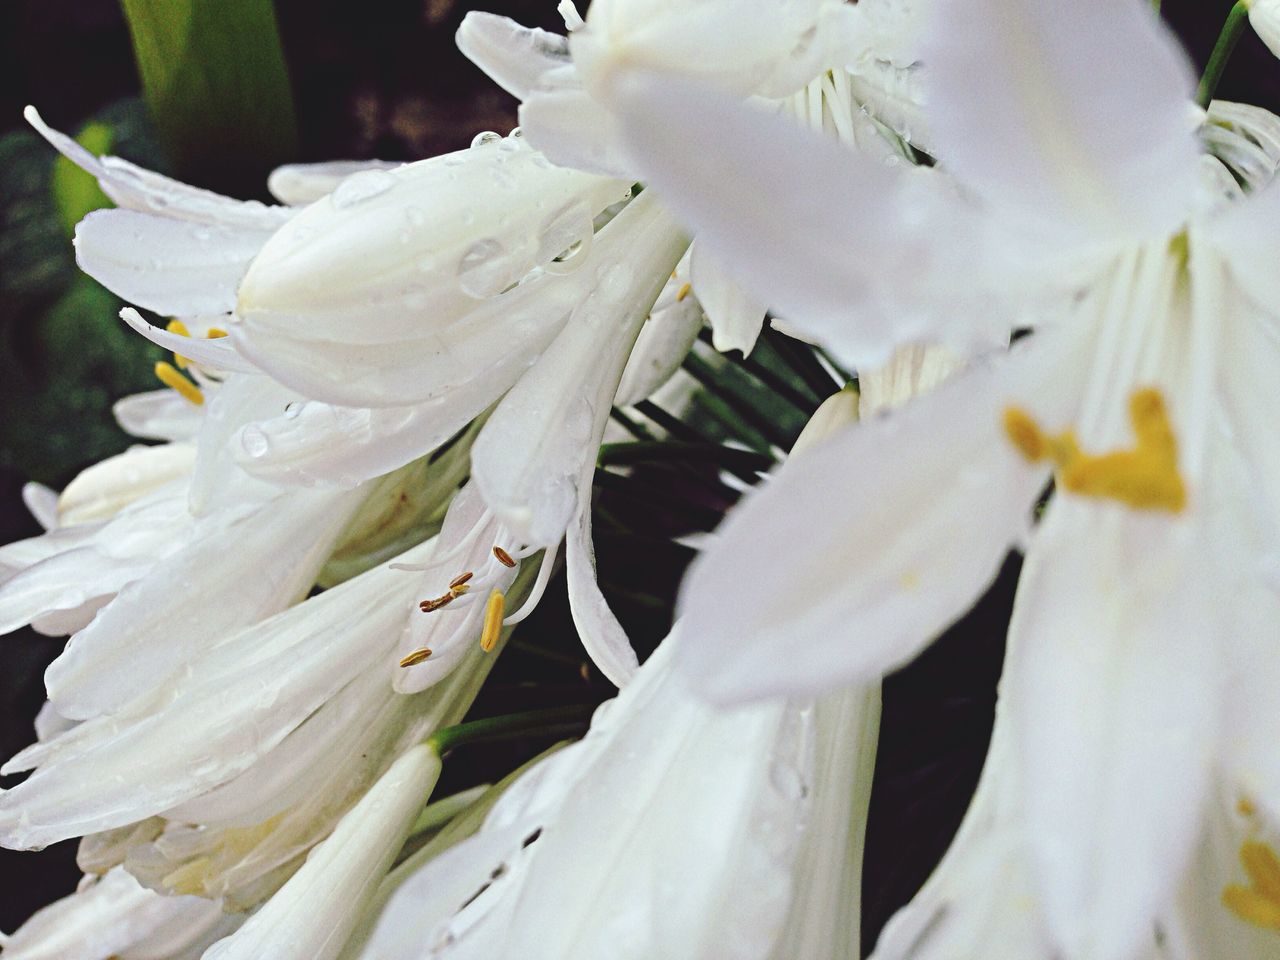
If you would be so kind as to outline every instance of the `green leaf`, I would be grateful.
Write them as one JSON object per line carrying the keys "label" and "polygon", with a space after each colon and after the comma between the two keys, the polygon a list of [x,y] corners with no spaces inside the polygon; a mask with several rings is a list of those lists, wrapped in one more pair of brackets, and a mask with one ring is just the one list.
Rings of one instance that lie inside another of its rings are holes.
{"label": "green leaf", "polygon": [[144,95],[178,176],[230,192],[259,192],[268,169],[295,157],[296,125],[292,95],[271,0],[122,0],[142,81]]}
{"label": "green leaf", "polygon": [[[110,199],[105,195],[92,175],[81,169],[64,156],[58,156],[55,162],[52,178],[52,190],[63,228],[67,236],[73,236],[76,224],[90,212],[96,209],[112,206]],[[114,133],[111,127],[98,121],[84,126],[75,139],[92,154],[101,155],[110,152],[114,139]]]}

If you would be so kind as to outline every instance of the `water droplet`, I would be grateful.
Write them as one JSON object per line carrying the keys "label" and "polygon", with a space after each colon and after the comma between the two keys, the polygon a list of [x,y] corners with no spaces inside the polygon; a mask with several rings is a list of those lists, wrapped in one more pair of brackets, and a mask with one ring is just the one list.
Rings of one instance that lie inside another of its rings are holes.
{"label": "water droplet", "polygon": [[472,245],[463,255],[458,264],[457,273],[459,284],[465,294],[477,299],[486,299],[497,295],[519,279],[519,275],[513,276],[514,265],[506,249],[501,242],[493,238],[486,238]]}
{"label": "water droplet", "polygon": [[241,443],[246,454],[252,458],[257,459],[264,457],[270,451],[270,441],[264,431],[256,425],[249,425],[242,431]]}
{"label": "water droplet", "polygon": [[300,415],[303,403],[299,401],[292,401],[286,405],[283,416],[287,419],[295,419]]}
{"label": "water droplet", "polygon": [[593,224],[590,209],[586,203],[574,202],[560,209],[545,222],[540,235],[536,261],[546,265],[548,272],[560,274],[568,273],[582,265],[590,248]]}
{"label": "water droplet", "polygon": [[501,135],[492,131],[486,131],[478,134],[472,139],[471,146],[473,149],[498,142],[503,139]]}
{"label": "water droplet", "polygon": [[369,170],[357,173],[345,179],[336,187],[331,195],[332,205],[338,209],[345,209],[367,201],[384,193],[397,183],[396,178],[386,171],[378,170]]}

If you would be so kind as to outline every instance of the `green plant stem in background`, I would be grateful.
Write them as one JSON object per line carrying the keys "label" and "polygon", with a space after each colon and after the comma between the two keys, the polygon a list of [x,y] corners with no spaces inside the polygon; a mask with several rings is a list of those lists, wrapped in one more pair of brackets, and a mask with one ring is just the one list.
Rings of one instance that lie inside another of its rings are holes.
{"label": "green plant stem in background", "polygon": [[1225,68],[1241,35],[1247,26],[1248,20],[1249,0],[1237,0],[1230,11],[1213,49],[1198,86],[1196,102],[1202,107],[1207,108],[1213,97]]}
{"label": "green plant stem in background", "polygon": [[295,157],[297,136],[293,99],[271,0],[121,0],[129,26],[145,98],[178,178],[238,194],[260,192],[268,169]]}
{"label": "green plant stem in background", "polygon": [[426,741],[442,756],[448,751],[465,744],[531,737],[556,737],[582,735],[595,706],[587,705],[575,705],[486,718],[462,723],[438,731]]}

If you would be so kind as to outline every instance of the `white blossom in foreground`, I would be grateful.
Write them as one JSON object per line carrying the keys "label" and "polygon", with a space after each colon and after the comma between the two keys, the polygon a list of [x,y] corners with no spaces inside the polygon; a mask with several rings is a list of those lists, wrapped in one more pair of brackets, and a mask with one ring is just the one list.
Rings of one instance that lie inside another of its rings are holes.
{"label": "white blossom in foreground", "polygon": [[0,937],[0,954],[7,960],[192,960],[200,958],[208,946],[233,932],[243,921],[243,916],[224,913],[220,902],[193,897],[166,897],[144,888],[123,869],[114,869],[101,878],[85,877],[78,891],[40,910],[12,935]]}
{"label": "white blossom in foreground", "polygon": [[586,739],[535,766],[501,799],[478,834],[427,864],[397,887],[360,955],[368,960],[418,957],[537,958],[617,957],[716,958],[827,956],[832,943],[857,944],[857,904],[863,822],[875,743],[858,737],[876,709],[861,696],[836,698],[811,706],[782,700],[729,711],[712,710],[692,696],[670,669],[672,649],[686,638],[672,635],[615,700],[601,708]]}
{"label": "white blossom in foreground", "polygon": [[342,819],[331,834],[309,854],[306,862],[259,912],[255,914],[236,932],[204,953],[204,960],[255,960],[262,957],[331,960],[338,955],[377,890],[377,882],[387,873],[442,770],[439,757],[431,746],[419,744],[405,752]]}
{"label": "white blossom in foreground", "polygon": [[[777,478],[736,513],[685,583],[683,627],[706,642],[684,648],[683,666],[705,693],[724,702],[774,692],[802,693],[879,675],[910,658],[968,607],[1014,545],[1029,550],[1009,643],[1023,650],[1009,676],[1019,791],[1018,829],[1055,949],[1076,960],[1129,957],[1170,903],[1208,811],[1214,756],[1227,741],[1263,739],[1274,727],[1273,694],[1261,695],[1242,716],[1229,692],[1274,669],[1275,652],[1243,641],[1238,615],[1251,588],[1272,590],[1280,517],[1280,451],[1273,438],[1280,296],[1270,258],[1278,243],[1275,187],[1242,195],[1198,149],[1186,59],[1145,4],[1032,2],[1012,10],[994,3],[937,2],[924,51],[930,128],[939,160],[964,189],[951,194],[911,173],[878,166],[724,97],[661,77],[618,70],[629,148],[658,190],[720,255],[746,265],[755,291],[854,366],[877,366],[902,342],[971,343],[1035,307],[1036,333],[1007,354],[974,360],[967,373],[896,414],[851,429]],[[1280,811],[1280,766],[1260,752],[1252,772],[1258,809]],[[1053,471],[1057,492],[1034,532],[1031,509]]]}

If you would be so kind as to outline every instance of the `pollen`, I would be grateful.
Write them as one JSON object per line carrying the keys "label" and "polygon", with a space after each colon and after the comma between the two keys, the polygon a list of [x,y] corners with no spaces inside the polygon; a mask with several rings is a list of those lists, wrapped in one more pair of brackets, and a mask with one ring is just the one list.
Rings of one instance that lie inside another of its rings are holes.
{"label": "pollen", "polygon": [[456,590],[468,582],[473,576],[473,571],[467,571],[455,577],[448,585],[451,592]]}
{"label": "pollen", "polygon": [[429,648],[424,647],[413,651],[404,657],[399,662],[399,666],[405,668],[413,666],[423,662],[431,657],[433,651]]}
{"label": "pollen", "polygon": [[492,550],[494,557],[505,566],[509,568],[513,568],[517,565],[515,561],[506,550],[499,546],[495,545]]}
{"label": "pollen", "polygon": [[1280,931],[1280,858],[1269,845],[1255,840],[1249,840],[1242,844],[1239,855],[1250,885],[1230,884],[1222,892],[1222,902],[1232,913],[1255,926]]}
{"label": "pollen", "polygon": [[226,330],[218,327],[210,327],[206,332],[206,339],[219,339],[227,337],[229,335]]}
{"label": "pollen", "polygon": [[157,361],[154,367],[155,376],[165,385],[174,390],[185,399],[195,405],[202,405],[204,401],[203,395],[200,389],[177,370],[173,365],[163,361]]}
{"label": "pollen", "polygon": [[1138,509],[1180,513],[1186,505],[1186,490],[1177,464],[1177,442],[1161,393],[1156,388],[1142,388],[1130,397],[1129,414],[1137,444],[1130,449],[1094,455],[1083,453],[1072,430],[1051,436],[1044,432],[1030,415],[1016,407],[1006,408],[1003,423],[1006,435],[1015,448],[1030,462],[1051,461],[1056,469],[1058,482],[1063,489],[1085,496],[1118,501]]}
{"label": "pollen", "polygon": [[500,635],[504,611],[505,596],[501,591],[495,590],[490,595],[487,602],[480,642],[481,649],[488,653],[493,650]]}
{"label": "pollen", "polygon": [[685,282],[678,290],[675,297],[677,302],[681,302],[687,298],[692,289],[691,283]]}

